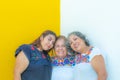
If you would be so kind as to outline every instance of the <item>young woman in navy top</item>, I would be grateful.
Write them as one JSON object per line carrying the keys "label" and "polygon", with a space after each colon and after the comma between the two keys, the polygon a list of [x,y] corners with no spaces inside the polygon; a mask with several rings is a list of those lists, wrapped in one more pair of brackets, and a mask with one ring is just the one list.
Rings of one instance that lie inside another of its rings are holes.
{"label": "young woman in navy top", "polygon": [[53,47],[54,44],[56,39],[56,34],[53,32],[49,30],[48,30],[44,32],[40,35],[40,37],[36,39],[33,43],[29,44],[26,44],[22,45],[17,49],[15,54],[16,60],[14,71],[14,80],[49,80],[51,79],[51,75],[52,69],[50,59],[48,53]]}

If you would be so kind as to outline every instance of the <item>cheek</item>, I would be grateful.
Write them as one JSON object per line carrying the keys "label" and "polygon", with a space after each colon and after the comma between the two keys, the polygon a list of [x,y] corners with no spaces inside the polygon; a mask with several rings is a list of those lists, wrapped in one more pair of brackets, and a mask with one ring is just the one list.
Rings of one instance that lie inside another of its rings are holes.
{"label": "cheek", "polygon": [[52,43],[51,48],[53,48],[53,44]]}
{"label": "cheek", "polygon": [[44,44],[44,41],[41,41],[41,45],[43,48]]}
{"label": "cheek", "polygon": [[41,46],[44,48],[48,47],[47,46],[46,40],[45,42],[44,40]]}
{"label": "cheek", "polygon": [[59,54],[56,50],[56,54],[57,56],[61,56],[61,54]]}
{"label": "cheek", "polygon": [[47,46],[48,42],[49,41],[45,41],[43,42],[44,46]]}
{"label": "cheek", "polygon": [[55,50],[56,53],[58,50],[58,48],[53,49]]}
{"label": "cheek", "polygon": [[43,41],[43,47],[46,47],[46,42]]}
{"label": "cheek", "polygon": [[74,46],[73,45],[69,46],[73,49],[74,49]]}
{"label": "cheek", "polygon": [[66,52],[66,48],[63,48],[63,51]]}

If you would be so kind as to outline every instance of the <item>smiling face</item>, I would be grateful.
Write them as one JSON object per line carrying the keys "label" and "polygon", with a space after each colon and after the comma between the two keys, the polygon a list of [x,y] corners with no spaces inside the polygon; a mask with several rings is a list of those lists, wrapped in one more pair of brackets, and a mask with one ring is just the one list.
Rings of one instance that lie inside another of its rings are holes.
{"label": "smiling face", "polygon": [[48,35],[44,37],[42,36],[40,37],[41,45],[42,49],[44,50],[48,50],[52,48],[55,42],[55,36],[50,34],[48,34]]}
{"label": "smiling face", "polygon": [[83,51],[84,47],[86,47],[85,41],[79,37],[75,35],[70,35],[69,38],[69,42],[71,47],[74,51],[82,53],[81,52]]}
{"label": "smiling face", "polygon": [[67,54],[67,50],[65,44],[65,39],[61,38],[57,40],[55,44],[55,49],[54,47],[56,55],[56,56],[60,58],[64,58]]}

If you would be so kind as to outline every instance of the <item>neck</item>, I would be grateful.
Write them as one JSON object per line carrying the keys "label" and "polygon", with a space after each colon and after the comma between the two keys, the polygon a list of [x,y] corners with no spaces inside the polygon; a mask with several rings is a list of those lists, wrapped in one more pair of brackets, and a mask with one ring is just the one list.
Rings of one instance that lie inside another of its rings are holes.
{"label": "neck", "polygon": [[85,46],[81,52],[81,55],[83,53],[87,54],[89,51],[91,47],[92,46]]}
{"label": "neck", "polygon": [[44,50],[40,47],[36,48],[40,51],[42,51]]}

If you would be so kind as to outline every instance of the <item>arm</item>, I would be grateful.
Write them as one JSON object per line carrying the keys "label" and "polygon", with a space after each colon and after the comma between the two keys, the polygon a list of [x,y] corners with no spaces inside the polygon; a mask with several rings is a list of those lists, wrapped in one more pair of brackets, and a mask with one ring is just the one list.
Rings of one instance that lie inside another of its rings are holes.
{"label": "arm", "polygon": [[17,55],[16,59],[14,71],[14,80],[21,80],[21,73],[28,67],[29,63],[29,62],[23,51],[22,51]]}
{"label": "arm", "polygon": [[98,55],[94,57],[91,62],[92,65],[97,74],[98,78],[98,80],[106,80],[107,78],[107,72],[106,72],[104,60],[102,55]]}

